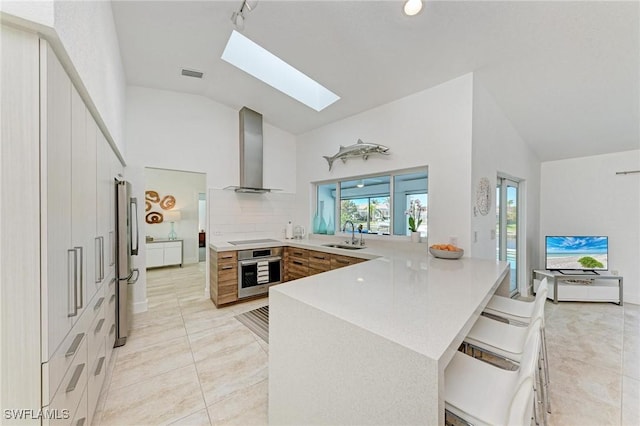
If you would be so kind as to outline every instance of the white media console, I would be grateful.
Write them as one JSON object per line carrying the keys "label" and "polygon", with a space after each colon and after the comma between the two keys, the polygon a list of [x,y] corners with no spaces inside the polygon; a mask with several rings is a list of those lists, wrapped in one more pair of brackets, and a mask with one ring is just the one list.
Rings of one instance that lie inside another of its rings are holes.
{"label": "white media console", "polygon": [[558,271],[540,270],[534,270],[532,275],[534,292],[536,292],[540,282],[544,277],[548,277],[549,292],[547,297],[555,303],[559,301],[577,301],[610,302],[623,306],[623,277],[618,275],[613,275],[606,273],[595,274],[583,273],[562,273]]}

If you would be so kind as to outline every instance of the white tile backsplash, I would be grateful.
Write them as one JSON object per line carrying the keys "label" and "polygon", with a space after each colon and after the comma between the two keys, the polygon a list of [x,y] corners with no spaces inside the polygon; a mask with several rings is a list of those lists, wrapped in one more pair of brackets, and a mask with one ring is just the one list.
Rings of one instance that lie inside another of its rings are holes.
{"label": "white tile backsplash", "polygon": [[295,217],[296,208],[295,195],[290,193],[244,194],[227,190],[215,189],[209,189],[209,216],[210,232],[214,238],[223,237],[230,240],[237,239],[262,238],[282,238],[287,222]]}

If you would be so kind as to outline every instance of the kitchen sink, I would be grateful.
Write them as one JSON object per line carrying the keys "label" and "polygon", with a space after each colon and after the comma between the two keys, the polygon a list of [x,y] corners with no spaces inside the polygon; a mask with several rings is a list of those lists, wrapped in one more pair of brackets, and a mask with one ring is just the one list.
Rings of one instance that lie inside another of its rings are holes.
{"label": "kitchen sink", "polygon": [[323,246],[328,247],[345,249],[350,250],[357,250],[362,249],[367,247],[363,246],[356,246],[344,244],[338,244],[332,243],[330,244],[323,244]]}

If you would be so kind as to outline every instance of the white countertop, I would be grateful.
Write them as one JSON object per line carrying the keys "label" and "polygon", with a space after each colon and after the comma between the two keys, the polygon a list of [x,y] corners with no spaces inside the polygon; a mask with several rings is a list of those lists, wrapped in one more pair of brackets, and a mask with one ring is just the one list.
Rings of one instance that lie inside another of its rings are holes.
{"label": "white countertop", "polygon": [[471,326],[470,318],[477,317],[488,300],[508,272],[508,263],[464,257],[458,260],[435,259],[428,252],[428,245],[408,242],[394,242],[366,241],[367,247],[360,250],[352,250],[326,247],[322,244],[343,242],[339,237],[316,239],[290,240],[281,239],[274,243],[236,246],[221,240],[211,242],[210,247],[218,251],[238,250],[282,246],[289,246],[369,259],[370,261],[270,287],[270,292],[279,292],[411,349],[432,359],[447,361],[455,351],[456,342],[460,342]]}
{"label": "white countertop", "polygon": [[444,374],[446,367],[492,295],[508,274],[508,263],[491,260],[464,258],[457,260],[436,259],[429,254],[427,244],[369,241],[367,249],[351,251],[321,246],[329,241],[323,238],[288,244],[299,247],[368,258],[372,260],[273,286],[269,290],[270,315],[269,374],[269,422],[275,424],[444,424]]}

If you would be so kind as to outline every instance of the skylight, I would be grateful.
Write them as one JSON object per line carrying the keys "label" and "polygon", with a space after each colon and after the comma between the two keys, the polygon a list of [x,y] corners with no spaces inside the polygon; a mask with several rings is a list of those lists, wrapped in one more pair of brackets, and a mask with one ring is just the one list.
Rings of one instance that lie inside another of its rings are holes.
{"label": "skylight", "polygon": [[220,58],[269,85],[315,110],[320,111],[337,101],[340,97],[281,59],[244,36],[234,29]]}

